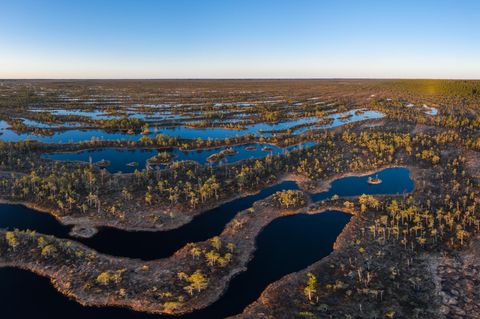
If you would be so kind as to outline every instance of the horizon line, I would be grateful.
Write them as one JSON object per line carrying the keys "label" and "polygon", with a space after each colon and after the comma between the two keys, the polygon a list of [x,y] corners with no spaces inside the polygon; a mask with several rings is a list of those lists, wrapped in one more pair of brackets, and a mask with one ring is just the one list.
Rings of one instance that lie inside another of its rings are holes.
{"label": "horizon line", "polygon": [[151,80],[190,81],[213,80],[276,80],[280,81],[287,80],[437,80],[468,81],[476,81],[480,80],[480,77],[476,78],[446,78],[412,77],[377,77],[379,78],[373,77],[247,77],[243,78],[229,77],[193,77],[163,78],[161,77],[157,78],[153,77],[151,78],[147,77],[143,78],[110,78],[106,77],[92,78],[54,78],[56,77],[48,78],[44,77],[35,78],[0,78],[0,81],[11,81],[34,80],[43,80],[47,81],[52,80],[75,80],[79,81],[98,80],[146,80],[144,81]]}

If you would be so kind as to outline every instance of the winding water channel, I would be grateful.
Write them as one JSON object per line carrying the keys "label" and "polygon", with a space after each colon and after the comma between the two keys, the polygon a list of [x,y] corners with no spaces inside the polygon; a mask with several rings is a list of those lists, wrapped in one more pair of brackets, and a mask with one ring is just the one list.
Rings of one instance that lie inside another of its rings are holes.
{"label": "winding water channel", "polygon": [[[346,124],[369,119],[381,118],[385,115],[379,112],[362,109],[328,115],[326,118],[331,119],[332,123],[328,124],[317,124],[322,122],[322,118],[311,117],[276,123],[259,123],[248,125],[242,130],[235,130],[227,128],[218,127],[206,128],[196,128],[183,126],[167,127],[156,127],[150,129],[149,137],[154,137],[158,134],[163,134],[188,139],[217,139],[230,138],[243,135],[252,134],[266,137],[271,136],[276,133],[269,133],[268,131],[284,130],[293,128],[297,125],[303,124],[307,124],[307,126],[294,131],[298,134],[312,128],[331,128]],[[6,122],[0,120],[0,140],[7,142],[15,142],[29,139],[47,143],[75,143],[94,140],[121,140],[138,141],[145,135],[141,134],[134,134],[130,135],[122,132],[112,132],[99,129],[70,129],[56,132],[52,135],[46,136],[27,133],[18,133],[10,129]]]}
{"label": "winding water channel", "polygon": [[[105,168],[111,173],[123,172],[124,173],[129,173],[146,168],[148,160],[160,152],[156,149],[133,149],[105,148],[103,149],[86,150],[78,152],[64,152],[44,154],[42,157],[53,160],[64,161],[78,161],[86,163],[95,163],[106,159],[111,163]],[[226,149],[226,147],[207,149],[183,151],[177,148],[162,149],[162,151],[168,152],[174,156],[173,161],[179,161],[188,160],[195,161],[202,165],[207,164],[214,166],[225,165],[248,159],[262,158],[268,155],[275,155],[284,153],[301,148],[307,148],[316,145],[316,142],[311,141],[300,144],[284,148],[269,144],[251,143],[231,146],[235,153],[226,155],[219,160],[212,163],[208,163],[208,159],[212,154],[217,154]],[[164,168],[166,165],[149,165],[152,167]],[[137,165],[129,165],[135,161]]]}
{"label": "winding water channel", "polygon": [[[110,164],[106,169],[112,173],[120,172],[127,173],[131,173],[137,169],[142,171],[147,165],[147,160],[160,153],[155,149],[135,149],[129,150],[114,148],[106,148],[97,150],[89,150],[73,153],[56,153],[46,154],[42,157],[55,160],[91,162],[94,163],[106,159],[110,160]],[[216,166],[253,158],[262,158],[269,154],[273,155],[280,154],[287,151],[274,145],[264,144],[244,144],[230,147],[235,151],[235,154],[225,155],[222,159],[210,164]],[[177,148],[162,150],[174,155],[173,161],[192,160],[202,164],[208,164],[207,157],[218,153],[225,149],[225,147],[220,148],[206,149],[199,150],[183,151]],[[135,161],[139,165],[131,166],[127,165]]]}
{"label": "winding water channel", "polygon": [[[239,313],[249,304],[258,298],[267,285],[290,273],[301,270],[331,253],[334,242],[350,219],[350,215],[334,211],[328,211],[317,215],[302,214],[278,218],[265,227],[256,239],[257,249],[245,272],[241,273],[231,281],[225,294],[215,303],[204,309],[179,318],[198,319],[202,318],[217,319]],[[283,189],[297,189],[296,183],[288,181],[265,189],[257,194],[244,197],[222,205],[197,217],[190,223],[175,230],[163,232],[132,232],[103,227],[93,238],[79,240],[97,251],[113,255],[140,258],[147,260],[167,257],[187,243],[205,240],[220,233],[224,227],[238,212],[251,206],[254,202]],[[133,312],[129,310],[108,307],[98,308],[83,307],[58,293],[46,279],[22,270],[8,268],[0,269],[2,312],[6,318],[21,318],[26,317],[49,318],[173,318],[166,316],[158,316]],[[311,196],[312,200],[317,201],[336,195],[341,196],[355,196],[363,194],[398,194],[413,191],[414,184],[409,175],[409,170],[405,168],[389,168],[368,176],[354,177],[346,177],[333,181],[329,190]],[[0,227],[4,228],[33,229],[39,232],[67,238],[70,228],[59,224],[54,218],[19,205],[0,205]],[[367,183],[368,177],[376,176],[382,180],[382,184],[372,185]]]}

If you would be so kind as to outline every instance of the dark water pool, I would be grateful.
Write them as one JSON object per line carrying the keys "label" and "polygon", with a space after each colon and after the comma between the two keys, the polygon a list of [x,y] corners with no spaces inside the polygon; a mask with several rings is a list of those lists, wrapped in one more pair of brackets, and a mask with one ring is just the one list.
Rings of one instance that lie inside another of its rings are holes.
{"label": "dark water pool", "polygon": [[[279,218],[270,223],[259,235],[256,241],[258,248],[249,264],[246,272],[240,274],[232,280],[225,294],[220,300],[203,310],[178,318],[191,319],[218,319],[241,312],[247,305],[256,300],[269,283],[276,281],[285,275],[302,269],[328,255],[332,250],[333,243],[349,220],[350,216],[341,212],[330,211],[315,215],[302,214]],[[163,257],[169,255],[186,243],[203,240],[218,234],[237,212],[249,207],[255,201],[265,197],[281,189],[296,189],[296,183],[286,182],[266,189],[261,193],[227,203],[196,218],[192,223],[173,231],[149,233],[145,232],[129,232],[105,228],[91,239],[83,240],[86,244],[96,249],[110,254],[150,259]],[[174,318],[166,316],[156,316],[138,313],[124,309],[83,307],[59,294],[46,279],[21,270],[7,268],[0,270],[0,306],[6,318],[121,318]],[[409,170],[404,168],[391,168],[377,172],[383,183],[374,186],[367,183],[368,177],[346,177],[333,182],[330,191],[312,195],[313,200],[320,200],[334,195],[347,196],[365,194],[395,194],[411,191],[415,185],[409,176]],[[68,236],[68,228],[60,225],[46,214],[41,214],[17,205],[0,205],[0,227],[17,228],[24,229],[28,228],[62,237]]]}
{"label": "dark water pool", "polygon": [[[151,232],[147,231],[128,231],[107,227],[101,228],[97,235],[91,238],[83,239],[72,238],[102,253],[111,255],[150,260],[167,257],[188,243],[206,240],[221,233],[226,224],[239,212],[252,206],[254,202],[265,198],[278,191],[290,189],[298,189],[296,182],[287,181],[264,189],[259,193],[234,200],[221,205],[196,217],[189,223],[177,229],[166,231]],[[334,181],[329,191],[311,195],[312,200],[317,201],[337,195],[342,196],[354,196],[364,194],[395,194],[408,192],[413,189],[414,184],[409,175],[409,170],[405,168],[390,168],[368,176],[356,177],[345,177]],[[32,229],[38,232],[64,238],[69,238],[70,227],[61,224],[48,214],[44,214],[20,205],[0,205],[0,227],[12,229]],[[380,184],[372,185],[367,183],[368,177],[377,176],[384,181]]]}
{"label": "dark water pool", "polygon": [[12,268],[0,268],[0,296],[1,318],[10,319],[28,319],[32,318],[41,319],[139,319],[160,318],[162,317],[131,311],[127,309],[107,307],[98,308],[94,307],[85,307],[57,292],[48,279],[24,270]]}
{"label": "dark water pool", "polygon": [[63,225],[50,215],[33,210],[20,205],[0,205],[0,228],[28,230],[28,229],[62,238],[69,238],[79,241],[100,252],[112,255],[149,260],[163,258],[169,256],[188,243],[206,240],[221,233],[226,224],[239,212],[248,208],[255,202],[282,190],[291,190],[298,189],[297,183],[291,181],[287,181],[264,189],[259,193],[243,197],[226,203],[197,216],[189,223],[179,228],[173,230],[152,232],[148,231],[126,231],[107,227],[101,228],[98,234],[91,238],[85,239],[73,238],[69,237],[70,227]]}
{"label": "dark water pool", "polygon": [[[382,170],[376,173],[365,176],[354,176],[346,177],[333,181],[330,190],[310,195],[313,201],[317,201],[329,198],[335,195],[342,196],[357,196],[363,194],[371,195],[390,194],[392,195],[410,192],[414,189],[414,183],[410,176],[410,171],[406,168],[400,167],[398,168],[390,168]],[[379,177],[383,182],[379,184],[369,184],[367,180],[371,177]]]}
{"label": "dark water pool", "polygon": [[193,314],[184,316],[184,318],[194,319],[207,318],[218,319],[241,313],[246,306],[258,299],[263,290],[271,283],[278,280],[287,274],[301,270],[331,253],[336,239],[350,219],[350,215],[334,210],[315,215],[309,215],[303,214],[279,218],[270,223],[259,235],[257,239],[257,249],[252,260],[247,267],[247,271],[240,274],[232,280],[226,293],[220,300],[205,309]]}
{"label": "dark water pool", "polygon": [[232,220],[237,213],[252,206],[254,202],[265,198],[280,190],[293,190],[298,188],[295,182],[289,181],[264,189],[260,193],[248,196],[229,202],[198,216],[191,222],[177,229],[163,232],[131,232],[110,228],[104,228],[97,235],[92,238],[81,240],[82,242],[98,251],[112,255],[119,256],[125,256],[147,260],[157,259],[169,256],[188,243],[193,242],[203,241],[220,234],[223,230],[226,224]]}
{"label": "dark water pool", "polygon": [[24,206],[20,205],[4,204],[0,204],[0,228],[14,230],[12,229],[27,230],[34,230],[40,233],[57,236],[58,237],[65,238],[69,237],[70,227],[61,224],[51,215],[46,213],[42,213]]}
{"label": "dark water pool", "polygon": [[308,215],[304,214],[285,217],[275,220],[264,229],[257,239],[257,250],[252,260],[248,265],[248,270],[234,278],[225,294],[220,300],[208,307],[195,313],[179,317],[150,315],[117,308],[104,307],[100,308],[84,307],[58,293],[51,285],[48,280],[26,271],[10,268],[0,269],[0,276],[2,285],[0,291],[0,304],[5,318],[34,318],[43,319],[68,318],[72,319],[149,318],[218,319],[239,313],[249,304],[255,301],[268,284],[280,279],[285,275],[303,269],[326,256],[332,251],[334,242],[339,234],[350,219],[350,215],[339,212],[330,211],[315,215]]}
{"label": "dark water pool", "polygon": [[[49,159],[67,161],[79,161],[95,163],[104,159],[112,162],[106,169],[112,173],[120,172],[127,173],[133,173],[136,169],[141,170],[145,168],[147,160],[159,153],[157,149],[135,149],[129,150],[114,148],[107,148],[96,150],[88,150],[75,153],[58,153],[44,154],[43,157]],[[262,158],[269,154],[276,155],[287,151],[277,146],[266,144],[248,144],[230,147],[237,152],[231,155],[227,155],[220,161],[210,164],[216,166],[253,158]],[[208,164],[207,158],[212,155],[216,154],[225,149],[225,147],[212,149],[184,151],[177,148],[173,148],[167,151],[175,156],[173,161],[192,160],[201,164]],[[127,164],[133,162],[137,162],[139,166],[128,166]],[[248,151],[246,147],[252,147]],[[263,148],[268,147],[268,149]]]}

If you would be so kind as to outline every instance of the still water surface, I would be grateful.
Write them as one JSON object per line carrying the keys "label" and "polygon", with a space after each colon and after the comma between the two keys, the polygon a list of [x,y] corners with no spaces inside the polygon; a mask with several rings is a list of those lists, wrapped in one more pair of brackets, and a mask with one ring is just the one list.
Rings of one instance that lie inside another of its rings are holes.
{"label": "still water surface", "polygon": [[[218,319],[241,312],[247,305],[256,300],[269,283],[276,281],[285,275],[302,269],[328,255],[332,250],[333,243],[350,219],[350,215],[334,211],[330,211],[313,215],[302,214],[278,218],[271,223],[256,237],[257,249],[245,272],[240,274],[232,280],[224,296],[218,301],[205,309],[179,318],[199,319],[203,318]],[[286,182],[267,188],[258,194],[245,197],[220,206],[199,216],[187,225],[175,230],[164,232],[131,232],[107,228],[102,228],[97,235],[90,239],[80,240],[94,249],[114,255],[134,257],[145,259],[155,259],[168,256],[188,242],[205,240],[220,233],[225,225],[234,217],[236,213],[251,206],[254,202],[282,189],[297,189],[295,182]],[[166,316],[156,316],[133,312],[128,310],[104,307],[100,308],[83,307],[58,293],[47,280],[25,271],[10,268],[0,269],[0,305],[6,318],[101,318],[173,318]],[[369,176],[341,178],[333,182],[329,191],[311,195],[315,202],[335,195],[344,196],[352,196],[364,194],[398,194],[412,191],[414,184],[409,175],[409,170],[405,168],[389,168]],[[60,224],[47,214],[42,214],[19,205],[0,205],[0,227],[5,228],[34,229],[40,232],[68,238],[69,228]],[[368,177],[377,176],[383,180],[382,184],[372,185],[367,183]]]}

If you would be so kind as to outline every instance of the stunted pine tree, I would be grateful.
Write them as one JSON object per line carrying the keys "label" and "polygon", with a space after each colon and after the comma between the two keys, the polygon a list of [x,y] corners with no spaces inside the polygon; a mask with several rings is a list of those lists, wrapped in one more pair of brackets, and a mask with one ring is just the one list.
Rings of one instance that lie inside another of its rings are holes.
{"label": "stunted pine tree", "polygon": [[312,296],[315,292],[316,294],[317,282],[317,278],[310,272],[308,273],[307,274],[307,281],[306,285],[304,289],[304,293],[307,297],[310,302],[312,300]]}

